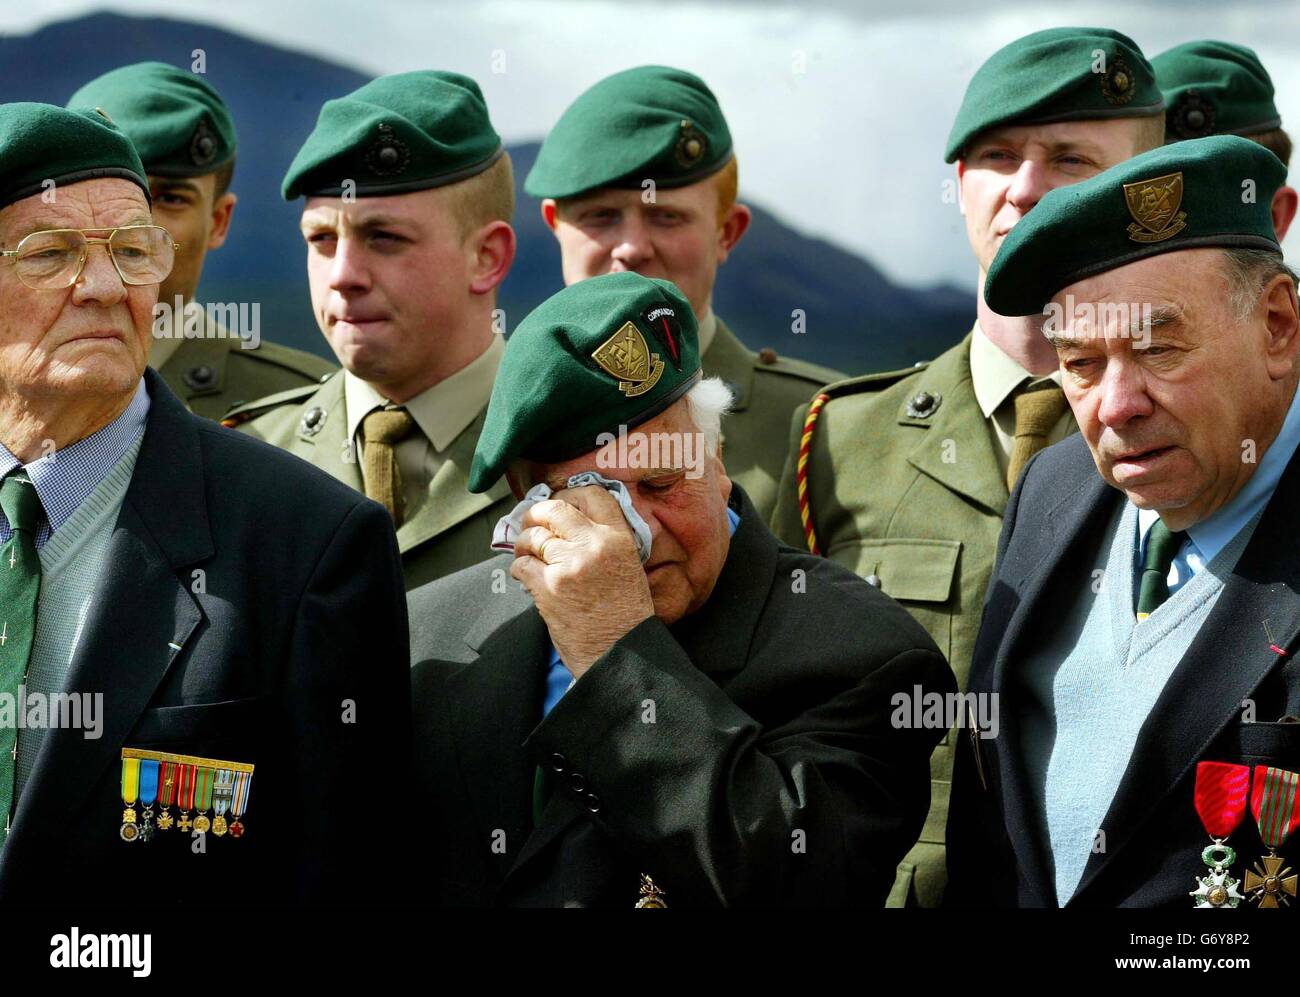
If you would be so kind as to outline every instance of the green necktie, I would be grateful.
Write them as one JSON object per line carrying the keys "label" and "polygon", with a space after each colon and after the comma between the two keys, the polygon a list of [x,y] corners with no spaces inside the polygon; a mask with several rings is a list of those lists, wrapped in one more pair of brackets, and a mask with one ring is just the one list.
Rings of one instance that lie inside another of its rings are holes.
{"label": "green necktie", "polygon": [[1169,598],[1167,579],[1170,568],[1177,553],[1187,536],[1186,532],[1171,532],[1159,517],[1148,533],[1141,577],[1136,615],[1139,622],[1144,620]]}
{"label": "green necktie", "polygon": [[[14,533],[0,551],[0,693],[12,696],[13,703],[18,703],[20,687],[25,680],[34,638],[41,569],[36,547],[36,534],[42,506],[35,489],[24,472],[19,471],[6,477],[0,485],[0,508]],[[13,805],[17,743],[17,727],[0,727],[0,811],[6,817],[0,834],[0,844],[6,839]]]}

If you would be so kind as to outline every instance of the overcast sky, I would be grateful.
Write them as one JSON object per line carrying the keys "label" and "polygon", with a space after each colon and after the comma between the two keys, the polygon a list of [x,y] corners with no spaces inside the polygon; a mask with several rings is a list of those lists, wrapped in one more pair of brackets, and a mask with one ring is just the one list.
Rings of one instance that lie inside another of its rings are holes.
{"label": "overcast sky", "polygon": [[[820,3],[744,2],[687,3],[583,2],[579,0],[364,0],[170,0],[166,3],[44,0],[37,7],[9,3],[0,8],[0,31],[13,34],[99,9],[202,21],[378,74],[421,68],[453,69],[471,75],[481,83],[497,128],[508,143],[541,138],[571,100],[594,81],[625,67],[654,62],[687,68],[703,76],[721,100],[736,142],[743,194],[804,233],[822,237],[867,257],[895,280],[920,286],[945,281],[973,287],[975,271],[957,208],[941,196],[953,169],[942,162],[943,145],[962,93],[974,69],[998,47],[1032,30],[1070,24],[1108,25],[1131,35],[1150,57],[1181,41],[1216,37],[1253,46],[1273,77],[1283,123],[1300,136],[1300,5],[1294,1],[1127,0],[1109,3],[1001,2],[995,5],[916,0],[886,4],[837,0]],[[1287,240],[1288,257],[1300,256],[1300,235]]]}

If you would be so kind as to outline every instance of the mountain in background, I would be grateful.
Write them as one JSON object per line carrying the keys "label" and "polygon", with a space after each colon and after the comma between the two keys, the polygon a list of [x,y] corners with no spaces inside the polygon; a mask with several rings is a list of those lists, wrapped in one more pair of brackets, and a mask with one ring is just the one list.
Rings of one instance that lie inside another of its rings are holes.
{"label": "mountain in background", "polygon": [[[239,150],[233,189],[239,197],[229,241],[207,259],[200,297],[213,301],[261,303],[262,337],[329,356],[310,311],[304,265],[305,249],[297,228],[300,204],[286,204],[278,194],[285,170],[314,125],[321,103],[363,85],[370,77],[332,62],[199,23],[99,13],[48,25],[26,36],[0,36],[0,91],[8,101],[31,100],[62,104],[85,81],[123,64],[152,59],[189,68],[196,48],[206,55],[206,77],[228,102],[238,130]],[[764,209],[750,201],[754,221],[737,250],[720,270],[713,305],[751,348],[770,348],[854,373],[900,368],[937,355],[964,335],[973,320],[972,294],[947,286],[923,289],[895,285],[870,263],[827,242],[797,234]],[[537,201],[522,192],[522,182],[538,153],[536,142],[508,147],[515,164],[519,255],[498,297],[510,327],[560,286],[558,246],[541,220]],[[806,334],[793,333],[791,312],[799,308],[805,314]]]}

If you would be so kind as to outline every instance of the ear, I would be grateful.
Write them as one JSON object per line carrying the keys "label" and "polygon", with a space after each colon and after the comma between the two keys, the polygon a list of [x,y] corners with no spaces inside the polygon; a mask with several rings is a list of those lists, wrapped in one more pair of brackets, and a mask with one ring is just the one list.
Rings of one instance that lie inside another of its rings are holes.
{"label": "ear", "polygon": [[752,219],[752,212],[746,205],[737,203],[729,209],[720,229],[718,264],[726,261],[731,251],[747,230]]}
{"label": "ear", "polygon": [[472,237],[474,257],[472,262],[470,291],[475,294],[485,294],[497,288],[505,278],[515,258],[517,247],[516,235],[512,227],[506,222],[498,220],[487,224]]}
{"label": "ear", "polygon": [[211,225],[207,245],[207,250],[214,250],[219,248],[223,245],[227,238],[234,208],[237,201],[237,195],[228,191],[216,200],[213,206],[211,220]]}
{"label": "ear", "polygon": [[1265,324],[1268,334],[1266,357],[1266,366],[1271,377],[1276,380],[1290,376],[1295,371],[1297,346],[1300,342],[1300,310],[1298,306],[1295,286],[1288,275],[1282,274],[1274,277],[1262,294]]}
{"label": "ear", "polygon": [[1300,197],[1294,188],[1287,186],[1282,186],[1275,192],[1271,206],[1272,217],[1279,244],[1283,241],[1297,211],[1297,204]]}
{"label": "ear", "polygon": [[558,208],[556,200],[552,198],[545,198],[541,201],[540,210],[544,222],[551,231],[555,232],[558,222]]}

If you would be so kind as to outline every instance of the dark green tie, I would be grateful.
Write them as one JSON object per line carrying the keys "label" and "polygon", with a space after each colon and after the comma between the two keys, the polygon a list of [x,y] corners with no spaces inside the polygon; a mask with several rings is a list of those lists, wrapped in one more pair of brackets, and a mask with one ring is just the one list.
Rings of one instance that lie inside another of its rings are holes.
{"label": "dark green tie", "polygon": [[[36,534],[42,506],[35,489],[24,472],[11,473],[0,485],[0,508],[14,534],[0,551],[0,692],[13,697],[12,701],[18,703],[20,687],[25,680],[34,638],[41,571],[36,545]],[[17,727],[0,727],[0,810],[5,818],[0,834],[0,844],[7,838],[14,799],[17,740]]]}
{"label": "dark green tie", "polygon": [[1174,559],[1187,536],[1186,532],[1171,532],[1161,519],[1157,519],[1147,535],[1146,549],[1141,576],[1137,609],[1137,619],[1140,623],[1169,598],[1167,577]]}

